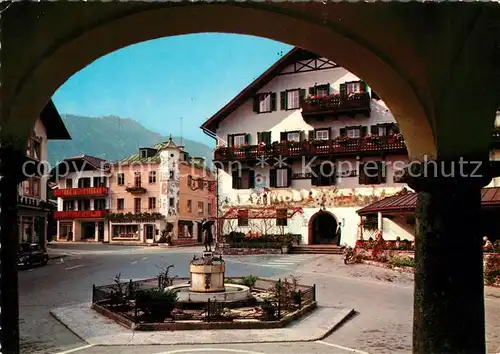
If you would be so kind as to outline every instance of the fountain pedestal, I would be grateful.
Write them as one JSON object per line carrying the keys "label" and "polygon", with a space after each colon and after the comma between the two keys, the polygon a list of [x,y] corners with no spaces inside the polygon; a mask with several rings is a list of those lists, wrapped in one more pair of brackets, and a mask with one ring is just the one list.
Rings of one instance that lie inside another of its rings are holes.
{"label": "fountain pedestal", "polygon": [[189,290],[193,292],[207,293],[216,292],[225,292],[225,287],[224,283],[225,265],[221,258],[214,258],[213,252],[204,252],[204,253],[201,259],[193,259],[190,264],[190,286]]}

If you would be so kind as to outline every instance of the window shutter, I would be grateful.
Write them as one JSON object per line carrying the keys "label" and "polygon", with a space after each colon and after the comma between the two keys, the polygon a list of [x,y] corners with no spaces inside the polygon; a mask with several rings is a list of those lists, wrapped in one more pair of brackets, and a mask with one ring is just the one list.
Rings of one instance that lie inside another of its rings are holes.
{"label": "window shutter", "polygon": [[271,132],[264,132],[264,140],[265,144],[270,145],[271,143]]}
{"label": "window shutter", "polygon": [[235,189],[240,189],[240,180],[239,171],[233,171],[232,174],[232,188]]}
{"label": "window shutter", "polygon": [[299,99],[300,101],[304,99],[306,95],[306,90],[304,89],[299,89]]}
{"label": "window shutter", "polygon": [[328,84],[325,84],[325,86],[327,90],[327,95],[330,95],[331,91],[331,86],[328,82]]}
{"label": "window shutter", "polygon": [[260,103],[260,95],[255,95],[253,99],[253,111],[257,113],[259,113]]}
{"label": "window shutter", "polygon": [[340,132],[340,136],[346,136],[347,134],[347,132],[346,128],[340,128],[339,130]]}
{"label": "window shutter", "polygon": [[251,189],[255,188],[255,170],[251,169],[249,171],[249,188]]}
{"label": "window shutter", "polygon": [[315,88],[316,87],[309,87],[309,95],[315,95],[315,90],[316,92]]}
{"label": "window shutter", "polygon": [[228,135],[227,138],[227,143],[228,147],[233,147],[234,145],[233,135]]}
{"label": "window shutter", "polygon": [[362,185],[366,184],[366,177],[364,168],[364,164],[362,162],[359,166],[359,181],[358,181],[360,185]]}
{"label": "window shutter", "polygon": [[316,136],[315,138],[315,130],[309,130],[308,133],[308,140],[315,140]]}
{"label": "window shutter", "polygon": [[329,140],[333,139],[332,134],[332,128],[330,127],[328,127],[328,138]]}
{"label": "window shutter", "polygon": [[368,92],[367,84],[363,81],[360,81],[360,91],[363,92]]}
{"label": "window shutter", "polygon": [[379,161],[378,164],[379,171],[378,178],[379,183],[386,183],[386,165],[385,161]]}
{"label": "window shutter", "polygon": [[276,169],[270,169],[269,172],[269,183],[270,187],[276,187],[277,178]]}
{"label": "window shutter", "polygon": [[276,111],[277,109],[277,101],[276,103],[277,98],[277,94],[274,92],[270,94],[272,96],[270,97],[271,103],[271,111]]}
{"label": "window shutter", "polygon": [[320,177],[320,166],[316,165],[317,166],[312,166],[311,171],[312,169],[311,185],[317,186],[319,185]]}
{"label": "window shutter", "polygon": [[292,182],[292,169],[293,168],[289,167],[287,169],[287,187],[290,187]]}
{"label": "window shutter", "polygon": [[339,91],[342,96],[345,96],[347,93],[347,84],[345,83],[339,85]]}
{"label": "window shutter", "polygon": [[376,125],[371,125],[371,129],[370,130],[371,134],[378,135],[378,126]]}
{"label": "window shutter", "polygon": [[245,134],[245,144],[246,142],[249,146],[250,145],[251,139],[251,135],[249,134]]}
{"label": "window shutter", "polygon": [[286,110],[287,108],[287,91],[285,90],[280,93],[280,104],[281,110]]}
{"label": "window shutter", "polygon": [[393,123],[392,128],[392,133],[395,134],[400,133],[399,127],[397,123]]}
{"label": "window shutter", "polygon": [[366,126],[361,126],[360,131],[360,136],[363,137],[367,134],[368,127]]}
{"label": "window shutter", "polygon": [[300,141],[302,141],[306,140],[306,137],[305,133],[307,132],[303,131],[300,131]]}
{"label": "window shutter", "polygon": [[263,138],[263,133],[261,132],[257,132],[257,138],[258,144],[259,144],[264,141]]}
{"label": "window shutter", "polygon": [[281,132],[280,135],[280,142],[282,141],[286,141],[287,139],[287,133],[285,132]]}

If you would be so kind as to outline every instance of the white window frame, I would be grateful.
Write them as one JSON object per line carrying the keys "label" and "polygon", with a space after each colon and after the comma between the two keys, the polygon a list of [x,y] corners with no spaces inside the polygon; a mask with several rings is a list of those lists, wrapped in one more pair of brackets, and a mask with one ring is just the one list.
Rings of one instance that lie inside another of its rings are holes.
{"label": "white window frame", "polygon": [[346,84],[346,90],[347,94],[356,93],[360,93],[361,91],[361,86],[360,82],[352,82]]}
{"label": "white window frame", "polygon": [[233,146],[235,147],[239,146],[244,145],[245,141],[245,135],[241,134],[242,135],[234,135],[233,138]]}
{"label": "white window frame", "polygon": [[347,128],[346,134],[348,138],[360,138],[361,136],[361,129],[359,128]]}
{"label": "white window frame", "polygon": [[264,113],[271,112],[271,95],[270,93],[266,93],[264,94],[260,94],[259,97],[259,113]]}
{"label": "white window frame", "polygon": [[287,141],[300,142],[300,133],[298,132],[288,132],[287,135]]}
{"label": "white window frame", "polygon": [[379,125],[378,127],[378,131],[377,131],[379,136],[386,136],[388,131],[387,126],[385,125]]}
{"label": "white window frame", "polygon": [[329,140],[329,131],[326,129],[320,129],[322,130],[317,130],[315,135],[315,139],[318,140]]}
{"label": "white window frame", "polygon": [[287,181],[288,175],[288,170],[286,169],[276,169],[276,187],[287,187],[288,185]]}
{"label": "white window frame", "polygon": [[287,109],[291,110],[300,108],[299,95],[299,90],[297,89],[293,89],[295,90],[288,90],[287,93]]}

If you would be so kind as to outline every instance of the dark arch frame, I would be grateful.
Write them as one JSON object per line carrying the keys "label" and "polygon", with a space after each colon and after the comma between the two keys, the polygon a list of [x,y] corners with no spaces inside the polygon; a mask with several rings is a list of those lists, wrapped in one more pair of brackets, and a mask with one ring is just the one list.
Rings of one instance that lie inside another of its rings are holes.
{"label": "dark arch frame", "polygon": [[[314,244],[313,225],[314,222],[318,216],[327,214],[328,215],[332,217],[336,222],[338,226],[339,222],[339,221],[337,217],[332,213],[326,210],[319,210],[310,217],[308,224],[308,242],[309,246]],[[336,243],[338,245],[340,242],[340,238]]]}

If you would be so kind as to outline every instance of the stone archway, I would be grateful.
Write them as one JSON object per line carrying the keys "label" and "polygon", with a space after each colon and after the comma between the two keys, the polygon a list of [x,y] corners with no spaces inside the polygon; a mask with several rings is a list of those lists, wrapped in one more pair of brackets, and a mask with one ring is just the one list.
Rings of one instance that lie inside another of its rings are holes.
{"label": "stone archway", "polygon": [[317,244],[325,244],[338,245],[340,242],[340,238],[336,234],[338,223],[337,218],[331,213],[325,210],[320,210],[311,216],[309,220],[308,227],[308,244],[312,245]]}
{"label": "stone archway", "polygon": [[[335,61],[367,82],[386,103],[398,122],[412,160],[421,160],[426,156],[452,164],[461,159],[484,162],[486,158],[500,92],[500,73],[498,56],[500,5],[493,3],[446,4],[350,3],[251,2],[226,4],[222,3],[60,2],[16,2],[3,9],[1,19],[2,42],[1,131],[2,154],[0,191],[2,264],[1,281],[2,303],[2,349],[14,353],[19,352],[17,277],[15,258],[16,246],[12,241],[15,229],[10,221],[16,219],[17,179],[27,140],[37,117],[56,90],[72,75],[102,56],[129,45],[161,37],[204,32],[240,33],[268,38],[304,48]],[[416,255],[414,337],[414,352],[485,352],[481,235],[475,226],[479,220],[481,184],[490,176],[484,165],[484,181],[467,176],[451,181],[442,176],[432,179],[419,172],[412,184],[420,193],[418,212],[419,226]],[[469,223],[457,225],[456,219],[466,219]],[[468,325],[463,327],[463,317],[470,319]]]}
{"label": "stone archway", "polygon": [[[3,101],[8,107],[2,126],[1,134],[26,135],[41,109],[60,86],[72,75],[102,56],[129,45],[161,37],[194,33],[213,32],[247,34],[276,40],[307,49],[337,62],[369,83],[385,101],[397,119],[407,144],[410,155],[420,159],[423,155],[436,156],[435,140],[424,99],[414,87],[413,78],[424,75],[420,66],[411,64],[401,57],[404,68],[390,60],[377,47],[381,39],[366,32],[370,40],[360,40],[355,26],[365,27],[373,21],[374,14],[356,10],[360,6],[335,6],[312,3],[308,10],[299,4],[288,3],[269,5],[256,3],[248,4],[144,4],[72,3],[71,10],[83,9],[75,21],[61,22],[69,8],[65,3],[54,2],[47,6],[41,18],[42,6],[15,6],[2,16],[3,21],[14,30],[21,23],[19,18],[36,19],[43,30],[38,33],[24,30],[14,31],[19,34],[13,38],[6,37],[2,42],[3,51],[17,54],[2,60],[3,71],[11,73],[8,80],[2,80]],[[341,24],[320,19],[326,14],[335,19],[342,17],[349,20]],[[379,7],[377,11],[387,16],[389,8]],[[403,23],[393,22],[392,26],[402,29]],[[405,40],[401,47],[413,52]],[[395,32],[394,28],[387,31],[388,35]]]}

